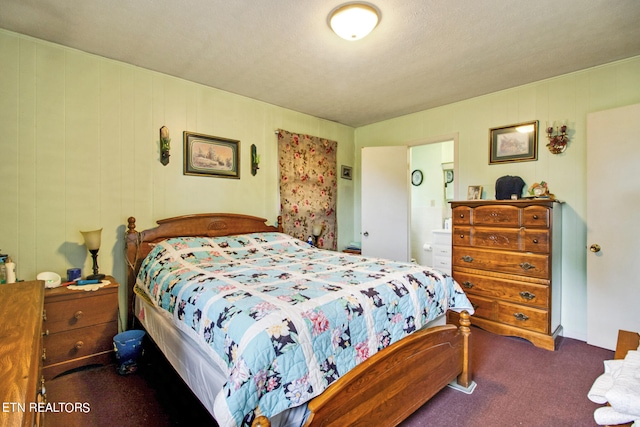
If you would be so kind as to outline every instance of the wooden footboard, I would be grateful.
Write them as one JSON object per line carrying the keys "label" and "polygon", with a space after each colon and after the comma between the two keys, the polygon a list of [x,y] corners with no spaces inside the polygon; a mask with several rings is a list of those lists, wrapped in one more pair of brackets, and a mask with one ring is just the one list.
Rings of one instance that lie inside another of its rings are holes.
{"label": "wooden footboard", "polygon": [[[310,415],[305,425],[311,427],[322,426],[371,425],[374,419],[376,425],[390,426],[399,424],[448,384],[456,379],[461,387],[471,387],[472,379],[470,360],[470,324],[469,315],[465,310],[460,316],[460,328],[450,325],[436,327],[419,331],[376,354],[341,378],[308,404]],[[256,427],[269,427],[271,422],[265,417],[258,417],[251,426]]]}

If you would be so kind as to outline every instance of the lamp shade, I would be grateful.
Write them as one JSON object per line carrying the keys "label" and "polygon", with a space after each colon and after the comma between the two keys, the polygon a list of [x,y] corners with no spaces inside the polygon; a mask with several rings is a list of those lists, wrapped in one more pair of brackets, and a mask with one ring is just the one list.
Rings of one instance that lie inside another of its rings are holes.
{"label": "lamp shade", "polygon": [[86,246],[88,250],[96,250],[100,248],[101,241],[101,237],[102,227],[101,229],[90,231],[80,231],[83,236]]}
{"label": "lamp shade", "polygon": [[358,40],[366,36],[377,26],[379,19],[378,11],[373,6],[363,3],[350,3],[339,7],[332,12],[329,17],[329,25],[336,34],[342,38],[348,40]]}

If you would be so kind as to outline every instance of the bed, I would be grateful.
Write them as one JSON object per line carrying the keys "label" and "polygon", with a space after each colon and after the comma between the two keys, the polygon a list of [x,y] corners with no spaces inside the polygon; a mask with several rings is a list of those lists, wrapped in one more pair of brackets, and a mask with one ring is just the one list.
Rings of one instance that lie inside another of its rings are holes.
{"label": "bed", "polygon": [[[127,243],[129,317],[142,325],[172,365],[221,426],[243,425],[262,426],[279,425],[332,426],[375,422],[386,425],[397,425],[449,383],[470,393],[475,385],[471,371],[469,314],[474,310],[459,286],[448,275],[413,264],[395,262],[318,249],[284,234],[280,226],[267,225],[264,218],[235,214],[197,214],[159,220],[156,227],[138,233],[134,217],[128,219]],[[459,327],[443,324],[448,310],[460,312]]]}

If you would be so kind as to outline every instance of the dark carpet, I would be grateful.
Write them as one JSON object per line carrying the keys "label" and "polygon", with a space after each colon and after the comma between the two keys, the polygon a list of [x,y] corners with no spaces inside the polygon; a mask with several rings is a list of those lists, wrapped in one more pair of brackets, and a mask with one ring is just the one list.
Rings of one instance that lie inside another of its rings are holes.
{"label": "dark carpet", "polygon": [[[593,411],[600,406],[588,401],[587,394],[593,382],[604,371],[603,361],[613,359],[613,352],[572,339],[560,338],[556,352],[538,349],[526,340],[495,335],[473,327],[472,332],[472,360],[477,388],[470,396],[447,387],[404,422],[403,427],[431,426],[436,427],[463,426],[523,426],[584,427],[597,426],[593,420]],[[166,367],[166,363],[151,344],[146,343],[147,349],[136,373],[125,376],[118,375],[114,366],[95,367],[76,371],[47,382],[47,400],[53,404],[87,402],[89,411],[60,411],[46,414],[45,422],[48,427],[103,426],[137,427],[142,426],[216,426],[215,422],[177,376]]]}

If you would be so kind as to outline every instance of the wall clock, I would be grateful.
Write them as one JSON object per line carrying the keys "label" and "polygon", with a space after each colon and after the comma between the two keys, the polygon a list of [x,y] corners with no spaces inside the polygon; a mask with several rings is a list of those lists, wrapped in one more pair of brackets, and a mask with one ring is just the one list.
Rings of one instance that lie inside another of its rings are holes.
{"label": "wall clock", "polygon": [[419,170],[414,170],[411,175],[411,183],[415,186],[420,186],[423,180],[423,175],[421,171]]}
{"label": "wall clock", "polygon": [[453,182],[454,178],[454,174],[453,170],[446,170],[444,171],[445,175],[445,183],[448,184]]}

